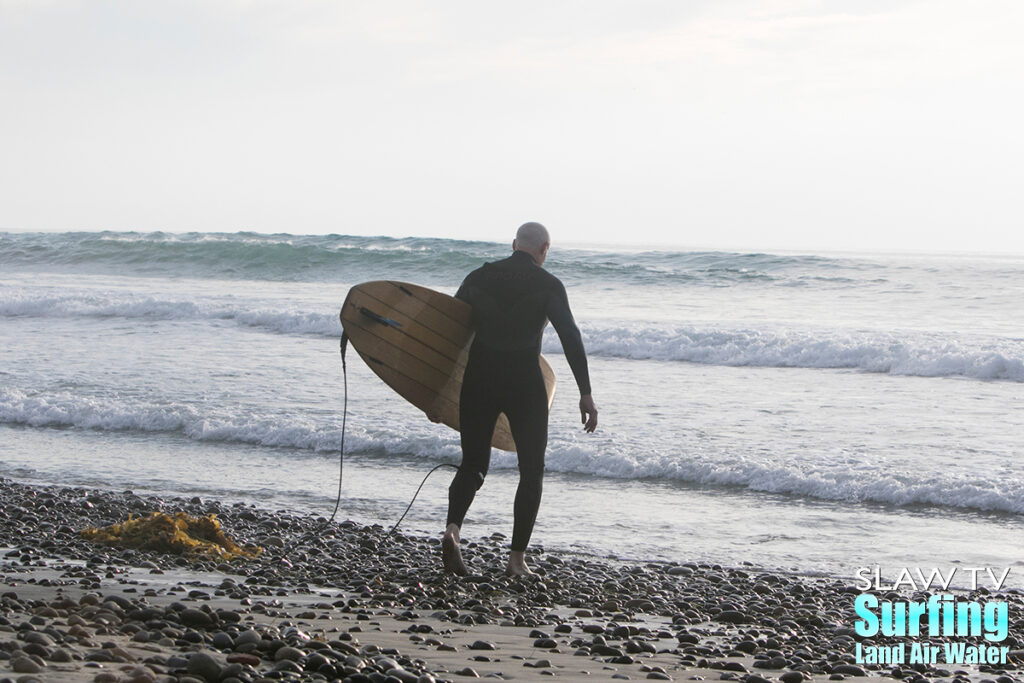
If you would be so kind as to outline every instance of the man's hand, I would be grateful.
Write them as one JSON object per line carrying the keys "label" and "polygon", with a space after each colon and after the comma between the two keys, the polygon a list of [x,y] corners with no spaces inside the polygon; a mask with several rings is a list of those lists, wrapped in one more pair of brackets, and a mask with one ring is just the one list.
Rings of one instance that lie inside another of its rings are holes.
{"label": "man's hand", "polygon": [[588,394],[581,397],[579,404],[581,415],[581,421],[584,425],[584,431],[591,433],[595,431],[598,421],[597,417],[598,411],[591,395]]}

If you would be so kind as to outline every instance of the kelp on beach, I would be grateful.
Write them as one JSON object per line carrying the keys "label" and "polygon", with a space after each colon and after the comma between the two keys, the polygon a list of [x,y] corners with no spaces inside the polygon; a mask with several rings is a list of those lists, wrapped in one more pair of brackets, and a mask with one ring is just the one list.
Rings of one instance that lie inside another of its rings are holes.
{"label": "kelp on beach", "polygon": [[172,516],[162,512],[153,512],[149,516],[140,518],[130,517],[127,521],[100,528],[90,527],[81,532],[82,538],[107,545],[127,547],[190,556],[216,557],[225,560],[240,558],[256,558],[263,550],[255,546],[240,546],[223,532],[214,514],[197,517],[179,511]]}

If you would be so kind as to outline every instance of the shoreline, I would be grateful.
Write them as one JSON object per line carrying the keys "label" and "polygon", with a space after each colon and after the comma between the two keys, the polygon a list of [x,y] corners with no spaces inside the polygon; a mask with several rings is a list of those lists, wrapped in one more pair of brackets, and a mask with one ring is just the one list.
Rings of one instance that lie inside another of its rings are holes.
{"label": "shoreline", "polygon": [[[854,637],[853,580],[697,563],[632,562],[538,552],[528,554],[537,578],[515,579],[502,576],[505,536],[463,540],[462,549],[474,575],[460,579],[441,572],[440,537],[428,538],[345,521],[316,532],[327,519],[262,510],[252,505],[23,484],[0,478],[0,580],[0,681],[252,681],[268,680],[436,681],[482,677],[529,680],[550,676],[571,680],[657,679],[795,683],[883,675],[909,680],[1010,683],[1024,679],[1024,644],[1021,631],[1024,597],[1017,589],[997,594],[1010,604],[1009,661],[1004,665],[858,665],[853,662],[856,643],[893,644],[917,639]],[[240,543],[252,543],[265,549],[257,560],[225,562],[96,545],[78,536],[83,527],[103,526],[157,511],[216,515],[226,533]]]}

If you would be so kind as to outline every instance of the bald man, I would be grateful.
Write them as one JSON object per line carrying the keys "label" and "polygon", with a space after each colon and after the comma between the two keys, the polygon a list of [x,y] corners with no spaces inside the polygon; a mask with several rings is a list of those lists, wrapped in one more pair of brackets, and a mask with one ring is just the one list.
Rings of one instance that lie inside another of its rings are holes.
{"label": "bald man", "polygon": [[584,431],[593,432],[597,426],[597,410],[591,394],[587,359],[579,330],[575,323],[562,282],[542,268],[551,242],[546,227],[531,221],[518,229],[510,258],[486,264],[468,275],[455,296],[471,304],[475,337],[469,353],[460,399],[462,463],[450,486],[447,525],[442,544],[444,569],[459,575],[468,575],[459,547],[460,530],[466,514],[487,473],[491,454],[491,440],[498,415],[507,415],[517,451],[520,479],[515,499],[513,535],[506,573],[510,575],[532,574],[524,558],[541,500],[548,421],[547,394],[539,364],[542,335],[549,319],[558,335],[581,395],[579,404]]}

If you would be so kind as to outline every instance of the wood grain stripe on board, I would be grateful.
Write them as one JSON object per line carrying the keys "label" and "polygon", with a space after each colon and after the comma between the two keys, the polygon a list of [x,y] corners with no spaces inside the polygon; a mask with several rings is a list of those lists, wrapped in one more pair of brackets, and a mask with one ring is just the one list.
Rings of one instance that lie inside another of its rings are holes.
{"label": "wood grain stripe on board", "polygon": [[[472,333],[467,327],[462,327],[460,332],[461,339],[452,334],[441,334],[414,317],[399,300],[398,306],[386,300],[376,297],[372,293],[360,289],[346,301],[346,306],[342,318],[348,322],[376,330],[377,336],[397,345],[413,345],[407,351],[414,355],[422,355],[438,368],[443,368],[457,362]],[[392,319],[402,326],[396,327],[376,322],[361,313],[361,308]],[[458,341],[451,341],[454,336]]]}
{"label": "wood grain stripe on board", "polygon": [[[349,328],[349,336],[353,345],[362,355],[374,358],[378,364],[392,369],[434,392],[440,392],[449,381],[453,364],[448,363],[446,368],[438,368],[417,357],[401,346],[379,336],[375,329],[353,322]],[[370,321],[369,325],[378,326]]]}

